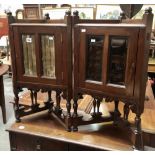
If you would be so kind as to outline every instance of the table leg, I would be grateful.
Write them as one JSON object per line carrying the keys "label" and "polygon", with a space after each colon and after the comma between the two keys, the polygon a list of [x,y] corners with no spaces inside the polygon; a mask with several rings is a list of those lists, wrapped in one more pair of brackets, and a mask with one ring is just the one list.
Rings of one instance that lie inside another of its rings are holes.
{"label": "table leg", "polygon": [[6,112],[5,103],[4,90],[3,80],[3,76],[0,76],[0,105],[2,110],[3,122],[5,125],[6,121]]}

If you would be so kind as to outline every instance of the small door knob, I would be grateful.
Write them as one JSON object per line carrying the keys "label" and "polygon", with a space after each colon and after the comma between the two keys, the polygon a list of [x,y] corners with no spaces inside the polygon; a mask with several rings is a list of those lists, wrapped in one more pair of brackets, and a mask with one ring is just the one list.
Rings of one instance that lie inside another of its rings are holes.
{"label": "small door knob", "polygon": [[41,145],[39,144],[36,145],[36,150],[39,151],[41,150]]}

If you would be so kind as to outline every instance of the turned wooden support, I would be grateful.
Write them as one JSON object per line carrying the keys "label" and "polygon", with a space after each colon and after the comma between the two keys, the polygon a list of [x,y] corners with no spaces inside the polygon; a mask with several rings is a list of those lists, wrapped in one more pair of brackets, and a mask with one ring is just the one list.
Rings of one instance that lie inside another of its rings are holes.
{"label": "turned wooden support", "polygon": [[76,97],[75,97],[73,101],[74,101],[73,106],[74,111],[73,112],[73,131],[78,131],[78,115],[77,111],[78,107],[78,102],[77,104],[79,97],[80,96]]}
{"label": "turned wooden support", "polygon": [[115,103],[115,107],[114,111],[116,112],[120,111],[118,109],[119,102],[120,101],[116,100],[113,102]]}
{"label": "turned wooden support", "polygon": [[49,105],[50,105],[49,108],[49,115],[53,110],[53,103],[54,105],[51,95],[52,91],[48,91],[48,97],[47,102],[44,102]]}
{"label": "turned wooden support", "polygon": [[66,122],[66,126],[67,132],[68,130],[70,133],[71,130],[72,123],[71,120],[72,122],[71,117],[71,111],[70,113],[71,109],[71,105],[70,100],[67,100],[66,106],[67,110]]}
{"label": "turned wooden support", "polygon": [[34,106],[34,99],[33,90],[30,90],[30,94],[32,106]]}
{"label": "turned wooden support", "polygon": [[30,94],[32,106],[34,106],[38,104],[37,101],[37,92],[40,90],[30,90]]}
{"label": "turned wooden support", "polygon": [[70,112],[71,108],[71,104],[70,101],[67,100],[66,106],[67,110],[67,116],[70,117],[71,117],[71,113]]}
{"label": "turned wooden support", "polygon": [[51,95],[52,91],[48,91],[48,102],[51,102],[52,100]]}
{"label": "turned wooden support", "polygon": [[93,111],[92,116],[95,116],[96,114],[96,107],[97,103],[95,98],[93,101]]}
{"label": "turned wooden support", "polygon": [[18,90],[19,89],[15,90],[14,91],[14,103],[15,101],[14,108],[15,114],[16,122],[20,122],[21,121],[20,117],[19,108],[19,99],[18,92],[19,94]]}
{"label": "turned wooden support", "polygon": [[93,118],[94,117],[99,117],[103,114],[98,110],[100,109],[101,99],[98,99],[94,98],[93,103],[93,113],[91,114]]}
{"label": "turned wooden support", "polygon": [[60,109],[60,105],[61,95],[60,97],[61,91],[56,91],[56,106],[59,110]]}
{"label": "turned wooden support", "polygon": [[114,124],[117,123],[118,119],[120,116],[121,115],[118,108],[119,104],[119,100],[114,100],[115,105],[114,114]]}
{"label": "turned wooden support", "polygon": [[77,117],[78,116],[77,112],[78,106],[78,102],[77,104],[78,98],[76,97],[75,96],[73,106],[74,112],[73,113],[73,117]]}
{"label": "turned wooden support", "polygon": [[100,108],[101,100],[99,99],[97,99],[97,115],[100,116],[103,114],[99,111]]}
{"label": "turned wooden support", "polygon": [[34,91],[34,103],[36,106],[37,102],[37,91]]}
{"label": "turned wooden support", "polygon": [[60,104],[61,98],[60,93],[61,95],[61,91],[59,90],[57,90],[56,93],[56,103],[55,112],[59,114],[61,114],[62,110]]}
{"label": "turned wooden support", "polygon": [[124,117],[123,115],[124,120],[128,120],[128,116],[130,111],[129,104],[125,104],[123,109],[124,113]]}
{"label": "turned wooden support", "polygon": [[137,115],[137,113],[135,119],[135,123],[134,136],[135,134],[134,143],[133,141],[134,146],[133,146],[135,150],[144,150],[144,146],[143,141],[141,127],[141,120],[140,115]]}

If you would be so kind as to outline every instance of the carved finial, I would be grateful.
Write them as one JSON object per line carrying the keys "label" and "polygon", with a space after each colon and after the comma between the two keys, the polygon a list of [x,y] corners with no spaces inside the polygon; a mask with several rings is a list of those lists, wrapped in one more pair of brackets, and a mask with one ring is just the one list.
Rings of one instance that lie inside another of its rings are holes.
{"label": "carved finial", "polygon": [[148,14],[152,13],[152,9],[153,8],[149,7],[145,9],[145,13]]}
{"label": "carved finial", "polygon": [[8,15],[6,16],[12,16],[12,12],[10,11],[7,12],[7,11],[4,12]]}
{"label": "carved finial", "polygon": [[50,19],[49,13],[46,13],[45,15],[45,19],[48,20]]}
{"label": "carved finial", "polygon": [[122,19],[126,19],[126,16],[124,12],[121,12],[120,15],[121,20]]}
{"label": "carved finial", "polygon": [[69,10],[68,9],[65,13],[66,16],[71,16],[71,11]]}
{"label": "carved finial", "polygon": [[76,9],[73,13],[74,16],[78,16],[79,14],[79,13]]}
{"label": "carved finial", "polygon": [[5,10],[6,15],[7,13],[8,23],[10,24],[14,22],[15,22],[15,18],[16,17],[12,16],[12,12],[9,10]]}

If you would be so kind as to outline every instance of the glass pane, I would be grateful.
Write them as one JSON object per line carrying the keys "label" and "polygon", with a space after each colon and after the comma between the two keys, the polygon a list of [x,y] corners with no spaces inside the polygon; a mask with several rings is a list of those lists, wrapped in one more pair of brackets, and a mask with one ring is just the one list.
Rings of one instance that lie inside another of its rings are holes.
{"label": "glass pane", "polygon": [[108,82],[111,83],[120,85],[124,85],[125,79],[125,75],[126,61],[127,55],[128,41],[127,37],[112,36],[110,37],[109,48],[109,73]]}
{"label": "glass pane", "polygon": [[43,72],[43,76],[45,76],[51,78],[55,78],[55,49],[54,36],[52,35],[43,35],[41,36],[42,52],[42,56]]}
{"label": "glass pane", "polygon": [[37,74],[36,71],[36,62],[35,47],[35,37],[34,35],[24,34],[26,35],[22,35],[23,52],[24,56],[24,65],[25,75],[35,76]]}
{"label": "glass pane", "polygon": [[103,46],[104,36],[100,35],[87,35],[86,54],[86,80],[101,81],[102,77],[102,58]]}

